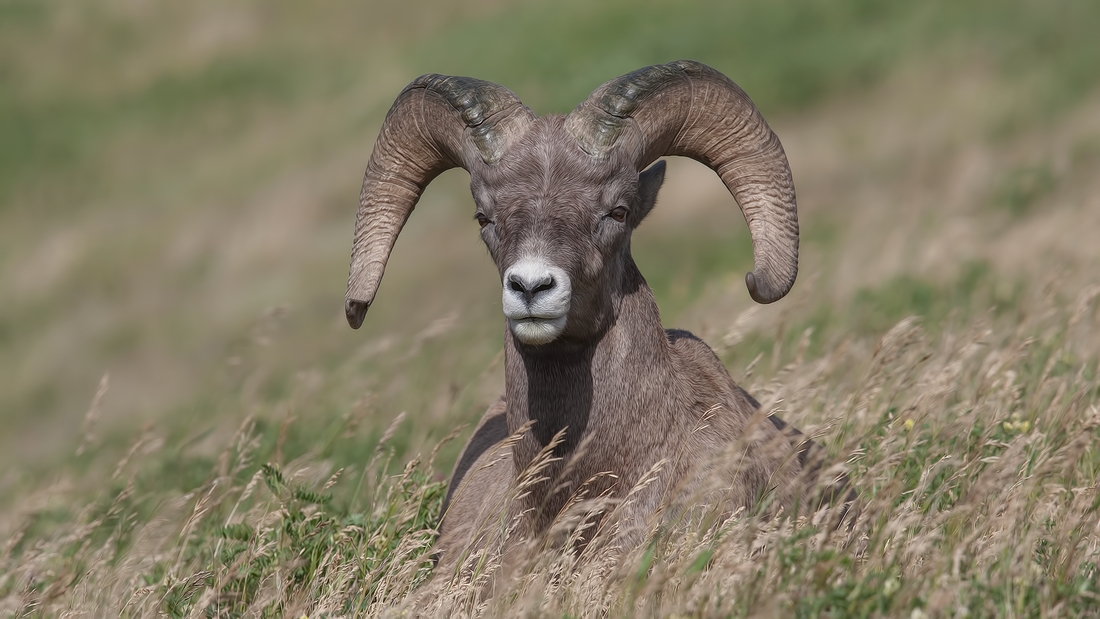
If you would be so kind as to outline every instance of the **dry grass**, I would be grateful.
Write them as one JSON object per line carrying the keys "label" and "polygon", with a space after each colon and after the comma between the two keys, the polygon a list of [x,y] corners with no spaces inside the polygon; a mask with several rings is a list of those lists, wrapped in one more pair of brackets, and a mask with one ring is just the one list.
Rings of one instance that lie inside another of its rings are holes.
{"label": "dry grass", "polygon": [[[254,419],[248,417],[220,454],[205,483],[186,493],[161,492],[152,513],[140,515],[133,497],[146,463],[155,460],[164,444],[149,436],[138,441],[111,474],[117,493],[104,496],[46,538],[23,539],[33,519],[16,530],[0,555],[1,612],[47,616],[257,615],[386,616],[403,610],[433,616],[751,616],[992,615],[1089,615],[1100,609],[1097,563],[1100,558],[1100,459],[1094,447],[1100,435],[1100,398],[1095,351],[1100,350],[1100,289],[1093,286],[1068,303],[1055,292],[1029,294],[1021,301],[1019,319],[980,314],[973,320],[951,320],[932,337],[917,318],[902,319],[871,348],[856,342],[790,362],[755,390],[791,418],[810,420],[860,492],[860,513],[850,527],[833,528],[826,513],[807,519],[767,519],[741,514],[710,528],[689,522],[657,522],[647,545],[623,556],[600,533],[581,557],[552,548],[534,552],[502,578],[499,556],[473,556],[473,571],[441,592],[416,590],[430,572],[429,550],[443,486],[431,480],[432,460],[412,459],[398,475],[387,475],[387,441],[403,419],[396,419],[363,469],[333,471],[324,461],[306,459],[258,468],[253,456],[261,442]],[[589,533],[575,530],[589,511],[609,509],[605,501],[578,502],[556,526],[559,538]],[[479,591],[496,577],[495,596],[485,601]],[[49,488],[54,502],[78,491]],[[42,510],[31,495],[24,511]]]}

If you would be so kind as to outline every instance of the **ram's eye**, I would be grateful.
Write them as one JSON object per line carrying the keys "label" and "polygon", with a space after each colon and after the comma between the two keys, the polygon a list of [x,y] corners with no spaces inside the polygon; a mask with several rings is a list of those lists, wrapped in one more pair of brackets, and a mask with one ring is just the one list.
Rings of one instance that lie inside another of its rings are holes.
{"label": "ram's eye", "polygon": [[490,219],[480,212],[475,215],[475,217],[480,227],[480,228],[484,228],[492,222]]}
{"label": "ram's eye", "polygon": [[628,210],[624,207],[620,206],[612,210],[608,215],[608,216],[618,222],[624,222],[627,216]]}

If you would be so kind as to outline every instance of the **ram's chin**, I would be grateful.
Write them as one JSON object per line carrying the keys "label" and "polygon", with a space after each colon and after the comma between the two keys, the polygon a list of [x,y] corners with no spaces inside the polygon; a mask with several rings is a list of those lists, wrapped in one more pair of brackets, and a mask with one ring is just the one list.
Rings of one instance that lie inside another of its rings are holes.
{"label": "ram's chin", "polygon": [[551,342],[561,335],[565,327],[566,321],[566,315],[552,319],[532,318],[508,319],[508,325],[515,338],[526,345],[543,345]]}

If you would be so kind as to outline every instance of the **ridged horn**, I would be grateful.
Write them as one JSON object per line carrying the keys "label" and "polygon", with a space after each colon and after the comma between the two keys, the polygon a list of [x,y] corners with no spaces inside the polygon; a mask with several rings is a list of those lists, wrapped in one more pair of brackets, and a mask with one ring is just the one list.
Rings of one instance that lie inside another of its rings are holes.
{"label": "ridged horn", "polygon": [[753,299],[760,303],[771,303],[785,296],[796,280],[799,238],[795,192],[789,165],[781,144],[746,93],[725,75],[710,67],[694,61],[681,61],[643,68],[605,83],[567,117],[566,128],[588,154],[597,158],[606,158],[612,149],[623,148],[632,156],[639,171],[663,155],[690,156],[716,171],[739,205],[750,230],[754,255],[754,270],[746,275],[746,284]]}
{"label": "ridged horn", "polygon": [[429,74],[414,80],[400,93],[387,115],[366,168],[356,220],[345,305],[347,320],[353,328],[359,329],[374,298],[395,241],[425,188],[439,174],[456,166],[469,170],[475,163],[491,164],[499,160],[507,150],[526,130],[534,115],[511,91],[497,84],[470,78]]}

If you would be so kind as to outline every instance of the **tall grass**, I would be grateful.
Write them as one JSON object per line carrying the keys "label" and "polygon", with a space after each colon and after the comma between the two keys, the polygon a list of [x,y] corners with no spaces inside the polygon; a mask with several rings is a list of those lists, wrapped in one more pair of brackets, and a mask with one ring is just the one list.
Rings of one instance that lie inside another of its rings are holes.
{"label": "tall grass", "polygon": [[[1100,345],[1100,287],[1066,300],[1053,288],[1023,295],[1020,321],[982,312],[970,319],[950,319],[932,337],[920,317],[904,318],[875,341],[857,338],[806,357],[805,346],[753,393],[822,439],[859,492],[859,514],[850,527],[835,528],[823,514],[808,518],[735,516],[715,526],[658,521],[646,546],[626,554],[596,540],[582,556],[549,547],[503,574],[485,574],[501,565],[499,559],[480,557],[482,578],[459,579],[442,589],[423,589],[431,568],[430,550],[444,486],[432,476],[435,451],[391,470],[389,440],[406,419],[399,414],[363,464],[333,469],[332,460],[309,455],[276,465],[281,442],[297,429],[294,419],[265,432],[251,415],[220,446],[201,482],[186,492],[159,487],[158,472],[173,463],[170,443],[146,433],[114,468],[26,496],[22,520],[0,555],[0,610],[18,616],[301,616],[383,616],[402,611],[439,616],[878,616],[1087,616],[1100,611],[1100,492],[1100,386],[1097,373]],[[49,509],[87,494],[88,487],[98,488],[90,505],[47,527]],[[345,440],[353,440],[355,421],[348,418],[339,430]],[[497,579],[491,599],[479,593],[490,575]],[[566,532],[584,517],[560,522]]]}

